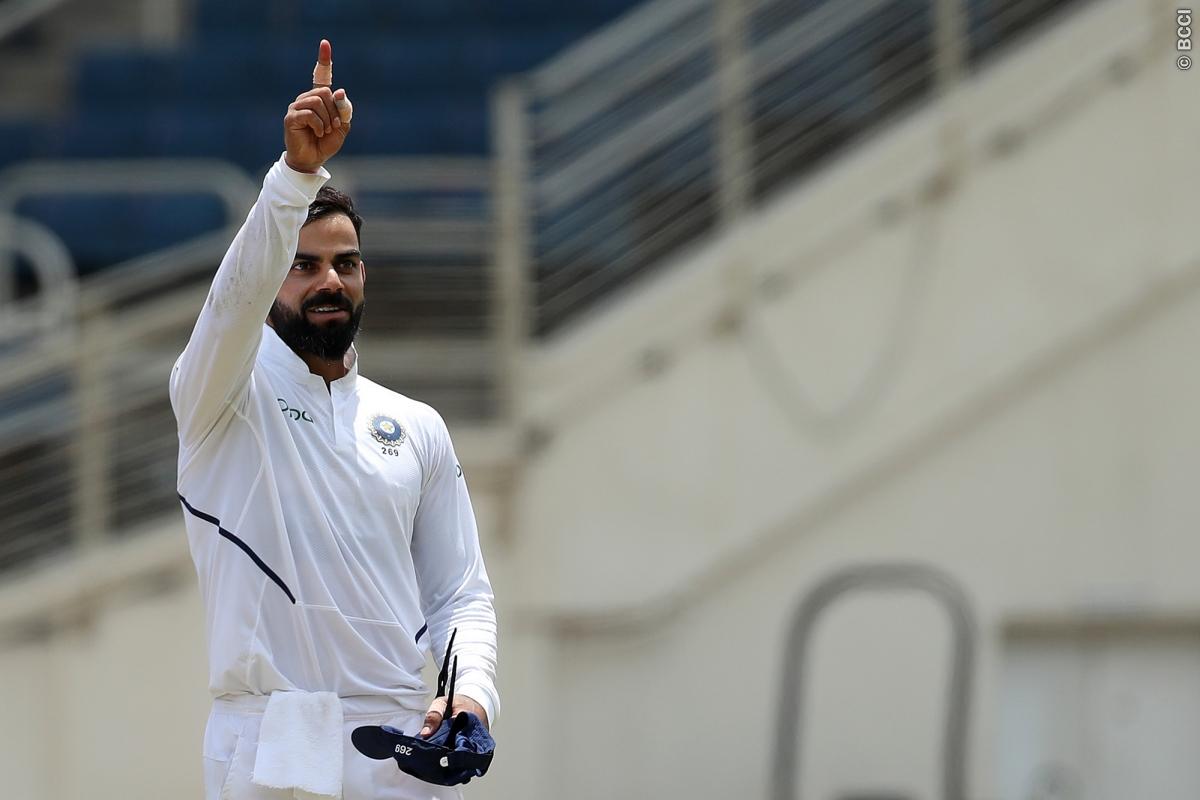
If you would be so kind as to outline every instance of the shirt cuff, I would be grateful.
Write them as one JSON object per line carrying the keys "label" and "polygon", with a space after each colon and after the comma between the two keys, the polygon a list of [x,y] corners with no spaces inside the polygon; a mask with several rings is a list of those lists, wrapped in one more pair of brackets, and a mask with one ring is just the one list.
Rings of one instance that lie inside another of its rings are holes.
{"label": "shirt cuff", "polygon": [[286,200],[307,207],[315,200],[317,193],[332,176],[322,165],[316,173],[299,172],[286,164],[286,150],[268,172],[267,181],[276,184]]}
{"label": "shirt cuff", "polygon": [[487,723],[489,728],[494,730],[499,710],[499,704],[498,697],[494,689],[477,683],[466,683],[455,687],[455,694],[467,696],[482,706],[487,715]]}

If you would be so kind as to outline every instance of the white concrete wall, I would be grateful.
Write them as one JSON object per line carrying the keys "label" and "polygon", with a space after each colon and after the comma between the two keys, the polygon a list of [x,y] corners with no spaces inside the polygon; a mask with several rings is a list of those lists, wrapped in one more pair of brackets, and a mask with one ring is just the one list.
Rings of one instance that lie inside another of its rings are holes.
{"label": "white concrete wall", "polygon": [[[999,798],[997,762],[1003,622],[1017,615],[1075,614],[1103,608],[1200,616],[1194,478],[1200,471],[1200,378],[1189,346],[1200,337],[1200,252],[1193,231],[1200,84],[1174,69],[1171,8],[1128,0],[1097,4],[987,73],[947,105],[921,110],[705,250],[535,352],[526,376],[530,419],[548,438],[517,476],[513,526],[500,538],[498,495],[477,492],[503,627],[499,756],[492,774],[467,794],[481,798],[765,797],[786,622],[804,591],[834,568],[863,560],[916,559],[949,569],[970,591],[981,627],[969,767],[972,798]],[[0,649],[0,769],[23,798],[198,796],[198,734],[204,716],[201,616],[191,582],[158,596],[98,598],[94,619],[44,641]],[[882,786],[933,798],[947,639],[938,613],[926,599],[872,595],[837,605],[818,630],[803,757],[805,797],[824,800],[843,790]],[[946,192],[927,191],[944,165],[946,118],[957,119],[967,157]],[[85,754],[66,758],[38,732],[63,731]]]}
{"label": "white concrete wall", "polygon": [[[525,472],[518,529],[524,610],[508,643],[539,640],[543,648],[539,694],[509,698],[506,734],[537,738],[550,772],[531,797],[765,797],[784,631],[791,611],[807,588],[832,569],[862,560],[917,559],[949,569],[970,589],[982,629],[969,766],[972,797],[995,797],[1001,623],[1015,615],[1072,613],[1113,605],[1151,615],[1173,611],[1200,616],[1193,479],[1200,460],[1199,382],[1188,354],[1200,331],[1200,252],[1193,233],[1198,84],[1174,67],[1173,11],[1135,2],[1098,4],[994,69],[952,102],[967,142],[966,167],[947,192],[915,200],[942,163],[943,109],[927,109],[832,168],[716,247],[547,345],[528,370],[532,418],[550,437]],[[830,799],[834,792],[880,785],[932,798],[947,634],[928,601],[859,599],[837,607],[819,631],[803,796]],[[755,290],[749,310],[730,299],[746,284]],[[573,719],[568,736],[544,726],[563,714]]]}
{"label": "white concrete wall", "polygon": [[[940,443],[812,521],[802,513],[770,530],[769,539],[718,583],[707,583],[665,621],[621,635],[563,636],[546,670],[554,699],[530,697],[543,717],[546,702],[571,710],[580,723],[569,738],[547,739],[551,752],[565,760],[550,797],[764,797],[784,633],[792,610],[808,586],[832,569],[853,562],[894,558],[927,561],[950,571],[969,588],[981,626],[976,720],[970,744],[973,797],[995,797],[1000,626],[1011,615],[1083,613],[1119,602],[1122,610],[1200,615],[1194,476],[1200,468],[1200,378],[1170,353],[1200,337],[1200,297],[1189,297],[1050,377],[950,442]],[[927,601],[886,602],[873,596],[836,606],[817,636],[805,784],[821,799],[863,777],[887,786],[911,787],[915,797],[931,797],[946,648],[945,624]],[[649,570],[647,545],[625,550],[626,568],[607,573],[612,583],[624,585],[628,571]],[[605,579],[583,559],[541,569],[548,577],[570,570],[584,584]],[[660,560],[662,578],[647,578],[646,592],[670,588],[674,556]],[[618,770],[603,759],[627,733]],[[741,769],[711,768],[713,747]],[[697,548],[717,533],[707,524],[696,530]],[[754,514],[754,503],[731,502],[730,513]],[[592,503],[575,511],[582,521],[603,512]],[[509,699],[508,722],[524,712]],[[605,485],[595,485],[596,497],[614,497]],[[612,532],[637,523],[614,521]]]}
{"label": "white concrete wall", "polygon": [[192,580],[149,594],[136,594],[99,601],[93,611],[60,628],[54,636],[21,645],[8,644],[0,653],[0,704],[3,714],[0,772],[7,780],[3,796],[25,800],[81,798],[114,798],[199,797],[199,750],[207,707],[207,667],[203,638],[203,612]]}

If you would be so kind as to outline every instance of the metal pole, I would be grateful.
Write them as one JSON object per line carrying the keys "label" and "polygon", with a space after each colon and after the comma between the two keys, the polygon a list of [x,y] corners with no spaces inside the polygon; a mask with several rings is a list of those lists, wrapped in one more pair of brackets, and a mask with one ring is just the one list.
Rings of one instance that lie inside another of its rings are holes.
{"label": "metal pole", "polygon": [[728,225],[741,216],[749,205],[752,185],[751,139],[748,127],[748,115],[749,59],[745,38],[746,13],[744,0],[718,0],[715,6],[715,36],[718,92],[717,145],[719,206],[722,222]]}
{"label": "metal pole", "polygon": [[945,120],[942,130],[943,151],[947,172],[952,176],[958,176],[966,165],[966,145],[962,114],[958,110],[955,90],[962,82],[966,74],[969,43],[965,9],[962,0],[934,0],[934,31],[936,86],[945,114]]}
{"label": "metal pole", "polygon": [[944,94],[961,82],[966,70],[968,48],[966,18],[963,0],[935,0],[935,41],[936,51],[935,60],[937,71],[939,91]]}
{"label": "metal pole", "polygon": [[141,9],[141,31],[143,43],[153,47],[159,47],[176,44],[180,41],[184,25],[184,10],[182,0],[142,0]]}
{"label": "metal pole", "polygon": [[16,236],[17,219],[5,209],[0,208],[0,309],[10,306],[17,295],[17,262],[14,255],[19,245]]}
{"label": "metal pole", "polygon": [[111,497],[110,462],[112,455],[112,405],[110,393],[112,382],[107,349],[112,346],[111,321],[104,313],[92,317],[79,327],[80,335],[76,348],[77,359],[76,368],[77,433],[73,443],[74,536],[76,544],[82,549],[102,544],[110,528]]}
{"label": "metal pole", "polygon": [[11,0],[0,4],[0,42],[20,29],[63,4],[64,0]]}
{"label": "metal pole", "polygon": [[532,331],[530,227],[531,205],[529,198],[529,135],[525,92],[519,83],[511,81],[502,85],[493,95],[492,108],[495,146],[494,215],[495,224],[494,281],[495,335],[500,367],[498,379],[500,417],[509,422],[517,422],[522,409],[521,400],[522,371],[525,351]]}

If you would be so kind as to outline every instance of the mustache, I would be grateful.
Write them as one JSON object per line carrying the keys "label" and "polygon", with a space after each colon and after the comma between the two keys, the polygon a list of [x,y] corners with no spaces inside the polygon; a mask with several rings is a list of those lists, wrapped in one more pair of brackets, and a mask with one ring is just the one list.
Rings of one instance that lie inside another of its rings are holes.
{"label": "mustache", "polygon": [[349,298],[342,294],[332,295],[319,295],[303,303],[300,311],[305,312],[323,306],[333,306],[339,309],[352,313],[354,309]]}

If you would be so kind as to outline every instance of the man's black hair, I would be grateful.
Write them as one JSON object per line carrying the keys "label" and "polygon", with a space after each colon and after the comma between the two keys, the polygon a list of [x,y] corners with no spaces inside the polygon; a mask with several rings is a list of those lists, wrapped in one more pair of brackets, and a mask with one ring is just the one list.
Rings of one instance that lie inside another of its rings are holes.
{"label": "man's black hair", "polygon": [[309,208],[305,225],[315,220],[332,214],[341,213],[348,217],[352,223],[356,232],[356,236],[361,244],[361,236],[362,218],[355,209],[353,200],[345,193],[328,185],[321,188]]}

